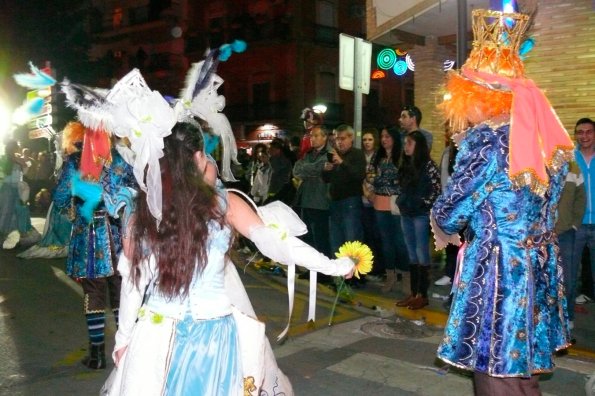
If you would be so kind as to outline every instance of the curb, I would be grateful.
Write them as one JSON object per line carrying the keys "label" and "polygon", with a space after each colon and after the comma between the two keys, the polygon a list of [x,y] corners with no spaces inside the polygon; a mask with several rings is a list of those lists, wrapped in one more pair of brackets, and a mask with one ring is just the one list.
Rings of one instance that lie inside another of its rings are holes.
{"label": "curb", "polygon": [[[344,308],[351,309],[370,316],[375,316],[379,318],[384,318],[391,317],[396,315],[409,320],[419,320],[429,325],[441,328],[445,327],[448,317],[446,312],[430,308],[424,308],[417,310],[411,310],[405,307],[396,307],[394,303],[397,296],[381,295],[362,289],[357,289],[355,293],[355,299],[354,303],[347,303],[339,301],[338,305],[340,305]],[[273,273],[261,272],[257,270],[252,266],[246,266],[245,272],[266,283],[266,282],[287,285],[287,278]],[[567,349],[569,357],[595,360],[595,350],[574,346]],[[327,302],[333,303],[336,296],[335,292],[331,289],[323,285],[319,284],[317,288],[317,298],[321,299]],[[295,291],[304,294],[308,295],[308,281],[296,279],[295,286]],[[240,271],[245,266],[238,266]]]}

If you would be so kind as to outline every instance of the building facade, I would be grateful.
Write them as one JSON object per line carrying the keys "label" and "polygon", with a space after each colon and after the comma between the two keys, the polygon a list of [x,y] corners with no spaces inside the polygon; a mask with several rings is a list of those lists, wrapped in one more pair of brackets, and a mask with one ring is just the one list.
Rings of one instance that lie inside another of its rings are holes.
{"label": "building facade", "polygon": [[[365,26],[365,0],[92,0],[89,27],[93,33],[93,43],[90,53],[93,60],[100,63],[103,73],[97,84],[107,86],[134,67],[139,68],[152,88],[168,95],[176,96],[183,84],[185,74],[191,63],[202,59],[206,49],[241,38],[248,43],[248,50],[219,65],[218,73],[225,81],[222,90],[227,102],[225,111],[232,124],[236,138],[254,140],[269,135],[269,131],[282,131],[287,135],[298,135],[302,133],[301,110],[322,103],[328,108],[324,118],[331,127],[342,122],[353,123],[353,93],[338,88],[339,48],[339,33],[364,38]],[[411,80],[396,79],[372,82],[370,94],[364,97],[363,117],[365,126],[378,126],[396,121],[394,110],[404,103],[407,84],[411,93]]]}

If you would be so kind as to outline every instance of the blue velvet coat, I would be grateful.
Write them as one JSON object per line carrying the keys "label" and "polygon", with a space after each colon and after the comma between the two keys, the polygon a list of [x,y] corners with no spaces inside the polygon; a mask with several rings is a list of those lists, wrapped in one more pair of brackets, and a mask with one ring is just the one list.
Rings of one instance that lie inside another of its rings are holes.
{"label": "blue velvet coat", "polygon": [[514,190],[508,176],[509,124],[494,129],[484,123],[469,130],[460,145],[454,172],[444,194],[440,196],[433,206],[432,213],[437,225],[448,234],[454,234],[467,227],[468,240],[458,286],[454,292],[454,297],[443,340],[438,349],[438,357],[454,366],[499,377],[524,377],[553,370],[552,352],[568,346],[567,312],[562,279],[562,272],[558,257],[557,237],[553,231],[557,213],[557,207],[567,171],[567,164],[557,171],[549,170],[550,186],[542,198],[525,187]]}
{"label": "blue velvet coat", "polygon": [[[55,206],[63,212],[67,212],[73,222],[66,266],[66,274],[75,278],[99,278],[113,275],[116,271],[117,259],[122,247],[121,238],[121,220],[110,217],[102,201],[94,212],[93,221],[89,223],[81,215],[82,200],[72,196],[71,191],[72,178],[79,171],[80,153],[75,153],[68,156],[63,166],[62,173],[56,187],[53,198]],[[110,165],[104,167],[99,181],[103,189],[103,194],[114,198],[121,186],[136,188],[136,185],[131,166],[127,164],[116,150],[112,150],[112,161]]]}

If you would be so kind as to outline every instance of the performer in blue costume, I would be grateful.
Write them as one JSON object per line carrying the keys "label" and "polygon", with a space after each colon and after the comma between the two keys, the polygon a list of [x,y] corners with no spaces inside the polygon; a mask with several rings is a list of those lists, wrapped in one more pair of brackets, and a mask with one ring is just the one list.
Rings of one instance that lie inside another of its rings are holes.
{"label": "performer in blue costume", "polygon": [[458,232],[465,229],[467,243],[454,285],[454,298],[443,340],[438,349],[438,357],[454,366],[473,371],[476,395],[540,395],[537,374],[553,370],[552,354],[556,351],[569,346],[566,305],[556,235],[554,231],[558,202],[568,168],[567,159],[571,157],[573,144],[544,95],[531,80],[525,78],[518,50],[529,19],[526,15],[477,10],[473,14],[475,39],[473,49],[461,72],[451,74],[446,87],[452,97],[440,105],[455,130],[462,131],[454,138],[460,146],[451,180],[432,208],[432,223],[438,248],[443,247],[447,242],[458,243]]}
{"label": "performer in blue costume", "polygon": [[[45,221],[44,231],[40,241],[26,250],[18,254],[17,257],[25,259],[32,259],[39,258],[50,259],[67,257],[72,224],[67,215],[60,211],[52,201]],[[55,139],[56,151],[56,168],[61,175],[63,159],[62,156],[67,147],[62,147],[62,133]]]}
{"label": "performer in blue costume", "polygon": [[18,142],[14,140],[10,140],[6,145],[5,150],[4,179],[0,187],[0,236],[3,242],[3,249],[13,249],[19,241],[23,244],[32,244],[38,241],[41,237],[39,233],[32,227],[30,213],[28,205],[28,186],[23,181],[23,169],[30,165],[21,156],[19,152],[20,147]]}
{"label": "performer in blue costume", "polygon": [[[80,151],[83,140],[89,138],[87,133],[106,133],[104,132],[91,132],[80,123],[72,122],[65,129],[64,140],[73,139],[79,143],[74,143],[75,150],[71,151],[64,162],[62,173],[56,187],[53,198],[54,205],[64,213],[68,213],[72,221],[72,229],[65,274],[81,282],[84,293],[84,309],[89,335],[89,355],[83,359],[82,363],[91,369],[101,369],[106,367],[104,327],[105,329],[106,293],[109,289],[110,304],[117,324],[118,316],[121,278],[116,269],[117,260],[122,249],[121,232],[122,222],[109,213],[103,198],[113,199],[122,186],[134,187],[135,183],[131,168],[115,149],[109,150],[109,159],[90,154],[99,163],[97,184],[80,180],[80,173],[84,173],[81,158],[84,154]],[[109,139],[106,134],[102,139]]]}

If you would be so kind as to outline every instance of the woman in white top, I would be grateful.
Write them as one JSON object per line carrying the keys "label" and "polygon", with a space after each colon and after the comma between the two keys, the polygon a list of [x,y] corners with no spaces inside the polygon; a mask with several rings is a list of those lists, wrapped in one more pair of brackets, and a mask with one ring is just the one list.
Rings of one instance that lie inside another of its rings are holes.
{"label": "woman in white top", "polygon": [[202,150],[202,135],[192,123],[178,123],[164,142],[164,156],[160,161],[163,192],[162,219],[158,227],[148,208],[143,191],[137,198],[137,207],[124,242],[124,255],[118,267],[123,277],[119,327],[116,337],[114,358],[122,379],[118,389],[113,389],[110,394],[151,395],[244,395],[244,388],[258,394],[263,383],[258,380],[262,375],[244,363],[245,351],[256,339],[245,342],[233,308],[226,277],[227,255],[236,231],[252,240],[262,253],[281,263],[295,263],[332,275],[351,275],[354,263],[349,259],[330,260],[295,237],[280,234],[276,228],[265,226],[254,210],[239,196],[227,193],[215,180],[216,175],[209,160]]}

